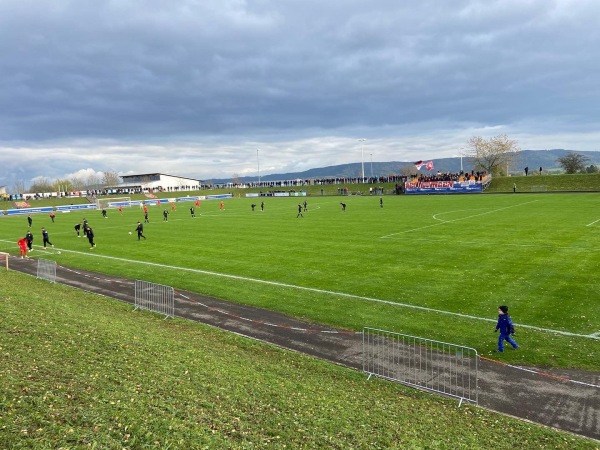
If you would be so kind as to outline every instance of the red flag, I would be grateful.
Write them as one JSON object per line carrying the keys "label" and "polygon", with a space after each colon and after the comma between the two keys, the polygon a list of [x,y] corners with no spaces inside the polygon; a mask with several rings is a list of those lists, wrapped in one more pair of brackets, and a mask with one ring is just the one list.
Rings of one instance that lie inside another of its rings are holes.
{"label": "red flag", "polygon": [[426,163],[426,168],[429,172],[430,171],[434,169],[434,166],[433,161],[430,161]]}
{"label": "red flag", "polygon": [[421,168],[424,164],[422,160],[420,160],[414,163],[414,164],[417,170],[420,170]]}

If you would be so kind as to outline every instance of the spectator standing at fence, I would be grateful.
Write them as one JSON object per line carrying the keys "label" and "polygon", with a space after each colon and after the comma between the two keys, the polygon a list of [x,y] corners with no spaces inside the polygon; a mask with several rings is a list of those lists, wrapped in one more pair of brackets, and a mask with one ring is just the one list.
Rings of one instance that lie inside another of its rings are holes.
{"label": "spectator standing at fence", "polygon": [[502,306],[498,307],[498,319],[495,331],[501,331],[498,340],[498,352],[504,352],[504,342],[505,340],[510,343],[514,350],[519,347],[518,345],[511,336],[515,334],[513,322],[511,318],[508,313],[508,306]]}
{"label": "spectator standing at fence", "polygon": [[302,204],[298,204],[298,211],[297,218],[299,217],[303,217],[303,212],[302,214],[303,209]]}
{"label": "spectator standing at fence", "polygon": [[516,183],[514,183],[513,186],[513,193],[516,193],[516,189],[517,189]]}
{"label": "spectator standing at fence", "polygon": [[540,177],[542,174],[543,170],[542,166],[540,166],[539,171]]}
{"label": "spectator standing at fence", "polygon": [[54,211],[51,211],[49,215],[50,218],[53,224],[55,221],[55,215]]}
{"label": "spectator standing at fence", "polygon": [[20,238],[17,243],[19,247],[20,251],[20,256],[22,260],[23,257],[27,257],[27,240],[24,238]]}
{"label": "spectator standing at fence", "polygon": [[49,236],[48,231],[44,228],[46,227],[42,227],[42,229],[43,245],[45,250],[47,246],[47,244],[51,246],[51,247],[55,247],[54,246],[49,240]]}
{"label": "spectator standing at fence", "polygon": [[147,239],[146,238],[143,234],[143,225],[138,220],[136,230],[138,238],[138,242],[141,238]]}
{"label": "spectator standing at fence", "polygon": [[28,215],[27,219],[28,223],[28,225],[31,229],[32,224],[32,220],[31,215]]}
{"label": "spectator standing at fence", "polygon": [[79,223],[78,223],[74,226],[75,232],[76,230],[77,237],[81,237],[80,233],[81,227],[82,226],[81,222]]}
{"label": "spectator standing at fence", "polygon": [[24,238],[26,240],[27,246],[29,252],[33,251],[32,245],[34,238],[30,230],[28,230]]}
{"label": "spectator standing at fence", "polygon": [[84,230],[84,232],[87,237],[91,247],[89,248],[92,249],[96,247],[96,245],[94,242],[94,233],[92,228],[91,228],[88,224]]}
{"label": "spectator standing at fence", "polygon": [[529,168],[527,167],[525,167],[524,170],[526,176],[528,176],[528,174]]}

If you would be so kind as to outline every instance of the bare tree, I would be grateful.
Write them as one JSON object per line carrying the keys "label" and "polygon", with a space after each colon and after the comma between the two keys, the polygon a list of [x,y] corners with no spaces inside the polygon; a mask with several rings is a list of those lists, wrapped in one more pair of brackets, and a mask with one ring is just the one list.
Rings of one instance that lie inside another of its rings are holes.
{"label": "bare tree", "polygon": [[74,191],[79,191],[84,190],[85,186],[85,181],[79,178],[74,178],[70,180],[68,180],[71,184]]}
{"label": "bare tree", "polygon": [[86,187],[94,189],[97,189],[101,184],[101,179],[98,175],[94,173],[94,174],[88,176],[87,180],[85,182]]}
{"label": "bare tree", "polygon": [[479,136],[472,137],[468,142],[468,155],[474,163],[477,169],[482,169],[491,174],[508,174],[510,164],[520,151],[516,140],[509,139],[505,134],[491,138],[487,140]]}
{"label": "bare tree", "polygon": [[416,174],[417,172],[416,167],[413,165],[406,165],[401,168],[400,173],[401,175],[409,177]]}
{"label": "bare tree", "polygon": [[236,173],[235,172],[232,176],[232,183],[235,185],[241,185],[241,180],[238,174]]}
{"label": "bare tree", "polygon": [[102,184],[106,187],[114,187],[120,184],[122,180],[118,173],[113,171],[114,172],[103,172],[102,180]]}
{"label": "bare tree", "polygon": [[30,189],[31,192],[41,193],[50,192],[54,189],[52,189],[52,184],[48,178],[42,177],[40,177],[36,179],[36,180],[32,185]]}
{"label": "bare tree", "polygon": [[16,181],[14,184],[13,189],[13,193],[18,194],[22,194],[26,192],[26,187],[24,182],[22,181]]}

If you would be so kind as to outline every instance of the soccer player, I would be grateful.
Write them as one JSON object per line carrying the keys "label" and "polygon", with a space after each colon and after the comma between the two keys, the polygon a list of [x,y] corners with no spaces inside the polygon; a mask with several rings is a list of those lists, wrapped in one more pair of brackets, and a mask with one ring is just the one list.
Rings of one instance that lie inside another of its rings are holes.
{"label": "soccer player", "polygon": [[34,238],[30,230],[28,230],[24,238],[26,240],[28,251],[33,251],[32,246],[32,245]]}
{"label": "soccer player", "polygon": [[173,213],[176,209],[175,203],[171,203],[171,210]]}
{"label": "soccer player", "polygon": [[135,232],[136,231],[137,231],[138,241],[142,238],[146,239],[146,238],[143,234],[143,226],[138,220],[137,225]]}
{"label": "soccer player", "polygon": [[87,237],[92,249],[96,247],[96,245],[94,242],[94,233],[92,229],[89,225],[86,225],[86,228],[84,229],[84,233]]}
{"label": "soccer player", "polygon": [[103,218],[107,218],[107,213],[106,209],[103,208],[102,210],[102,214]]}
{"label": "soccer player", "polygon": [[168,217],[169,211],[168,213],[167,209],[164,209],[163,214],[163,220],[164,222],[168,222]]}
{"label": "soccer player", "polygon": [[193,218],[195,218],[195,210],[193,206],[191,208],[190,206],[190,211],[192,219]]}
{"label": "soccer player", "polygon": [[253,212],[254,211],[256,206],[255,204],[251,204],[251,208]]}
{"label": "soccer player", "polygon": [[49,215],[53,224],[55,221],[55,214],[53,210],[52,213],[51,211]]}
{"label": "soccer player", "polygon": [[148,212],[146,211],[144,214],[144,223],[150,223],[149,220],[148,216]]}
{"label": "soccer player", "polygon": [[264,211],[264,201],[262,201],[261,204],[261,211]]}
{"label": "soccer player", "polygon": [[222,201],[220,201],[220,206],[219,204],[220,210],[222,210],[224,209],[224,202]]}
{"label": "soccer player", "polygon": [[123,209],[122,205],[119,205],[118,209],[120,214],[122,215],[123,211]]}
{"label": "soccer player", "polygon": [[299,217],[303,217],[303,212],[302,214],[303,208],[302,204],[298,204],[298,211],[297,218]]}
{"label": "soccer player", "polygon": [[88,222],[86,218],[83,218],[83,234],[87,237]]}
{"label": "soccer player", "polygon": [[198,208],[200,207],[200,203],[199,199],[196,199],[195,203],[195,207]]}
{"label": "soccer player", "polygon": [[27,240],[24,238],[22,238],[17,241],[20,250],[20,254],[21,260],[23,257],[27,257]]}
{"label": "soccer player", "polygon": [[344,202],[340,202],[340,204],[342,207],[342,211],[345,212],[346,208],[346,204]]}
{"label": "soccer player", "polygon": [[74,226],[75,232],[76,230],[77,237],[81,237],[80,232],[82,226],[81,222],[79,223],[78,223]]}
{"label": "soccer player", "polygon": [[55,247],[54,246],[49,240],[49,235],[45,227],[42,227],[42,231],[43,243],[44,249],[46,249],[48,243],[51,247]]}
{"label": "soccer player", "polygon": [[28,221],[28,225],[31,229],[32,224],[32,220],[31,215],[28,215],[27,219]]}

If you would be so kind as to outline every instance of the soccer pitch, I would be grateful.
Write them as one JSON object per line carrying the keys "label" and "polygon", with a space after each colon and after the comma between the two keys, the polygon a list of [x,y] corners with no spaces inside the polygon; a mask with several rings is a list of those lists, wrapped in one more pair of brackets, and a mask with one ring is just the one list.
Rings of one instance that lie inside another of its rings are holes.
{"label": "soccer pitch", "polygon": [[[367,326],[474,347],[484,355],[496,349],[495,323],[498,305],[507,304],[517,328],[518,351],[501,354],[500,359],[513,363],[596,369],[600,366],[600,291],[596,278],[600,257],[599,245],[600,218],[598,194],[506,194],[498,195],[406,196],[384,196],[382,209],[378,197],[236,198],[224,200],[225,208],[220,210],[218,200],[203,201],[192,219],[189,209],[194,202],[180,202],[164,223],[162,213],[166,206],[149,206],[150,223],[143,228],[148,240],[138,241],[134,230],[138,220],[143,222],[143,212],[137,207],[109,211],[105,220],[99,211],[59,213],[54,224],[47,215],[33,215],[34,257],[42,255],[66,266],[79,267],[173,286],[237,302],[275,310],[320,323],[357,330]],[[18,254],[16,242],[27,230],[26,216],[0,218],[0,250]],[[91,251],[85,237],[77,238],[73,226],[85,216],[94,230],[97,247]],[[62,253],[41,250],[41,226],[48,228],[51,240]],[[309,208],[298,218],[298,204],[306,200]],[[340,201],[348,205],[344,213]]]}

